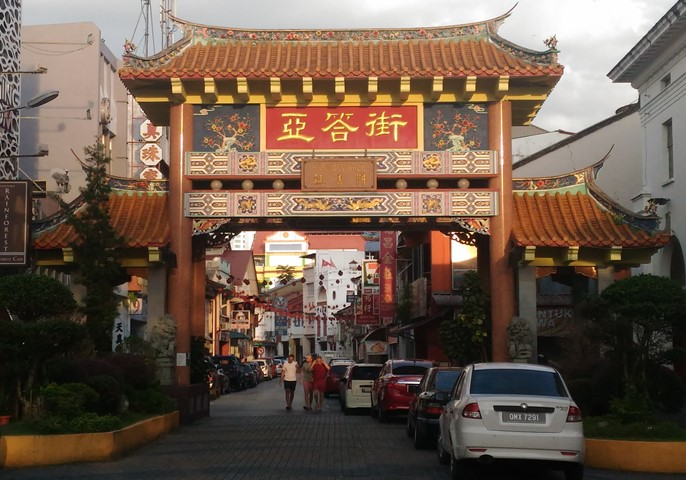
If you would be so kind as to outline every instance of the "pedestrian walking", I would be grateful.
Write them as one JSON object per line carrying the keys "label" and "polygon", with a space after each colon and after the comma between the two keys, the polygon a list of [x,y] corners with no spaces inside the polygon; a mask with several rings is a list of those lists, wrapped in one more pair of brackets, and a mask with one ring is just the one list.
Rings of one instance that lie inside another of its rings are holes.
{"label": "pedestrian walking", "polygon": [[312,354],[307,354],[300,370],[301,374],[301,381],[303,386],[304,392],[304,400],[305,404],[303,408],[308,411],[312,409],[313,389],[313,370],[312,372],[313,363]]}
{"label": "pedestrian walking", "polygon": [[316,412],[321,412],[324,400],[324,394],[326,382],[326,375],[330,368],[323,360],[321,356],[318,356],[314,362],[312,367],[313,377],[314,399],[315,403],[314,410]]}
{"label": "pedestrian walking", "polygon": [[298,366],[294,359],[294,355],[290,354],[287,361],[283,366],[279,383],[284,385],[286,404],[286,409],[290,411],[292,408],[292,404],[297,383],[298,375]]}

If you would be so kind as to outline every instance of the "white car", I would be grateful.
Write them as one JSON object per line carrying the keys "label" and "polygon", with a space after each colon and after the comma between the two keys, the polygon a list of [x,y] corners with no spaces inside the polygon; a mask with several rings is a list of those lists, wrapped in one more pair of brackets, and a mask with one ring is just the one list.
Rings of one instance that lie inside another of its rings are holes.
{"label": "white car", "polygon": [[350,413],[355,409],[369,409],[371,406],[371,398],[370,394],[374,381],[378,376],[383,366],[379,364],[360,363],[350,365],[347,369],[344,375],[340,380],[340,393],[339,397],[342,411],[346,414]]}
{"label": "white car", "polygon": [[454,388],[449,401],[445,406],[439,420],[438,456],[441,463],[450,463],[452,479],[470,478],[477,463],[523,461],[540,462],[552,468],[559,468],[564,471],[566,480],[583,480],[583,467],[585,448],[581,411],[571,397],[562,377],[557,370],[549,366],[517,363],[482,363],[467,366]]}

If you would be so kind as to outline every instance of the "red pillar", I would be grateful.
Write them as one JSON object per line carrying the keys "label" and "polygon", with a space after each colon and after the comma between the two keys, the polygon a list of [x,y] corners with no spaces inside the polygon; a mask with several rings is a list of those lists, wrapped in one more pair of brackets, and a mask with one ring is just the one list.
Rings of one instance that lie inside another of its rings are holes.
{"label": "red pillar", "polygon": [[[190,348],[192,308],[193,264],[192,237],[192,220],[184,216],[184,192],[190,190],[191,182],[184,176],[184,152],[192,150],[193,123],[192,106],[187,104],[171,105],[170,134],[169,185],[169,206],[168,211],[171,236],[171,249],[176,256],[176,267],[169,269],[168,279],[167,310],[176,321],[176,354],[190,356]],[[187,360],[181,363],[177,358],[177,365],[175,369],[175,385],[190,385],[190,369]]]}
{"label": "red pillar", "polygon": [[507,328],[515,313],[515,304],[514,273],[508,260],[513,213],[512,180],[511,129],[512,125],[511,106],[509,102],[502,101],[489,105],[489,149],[498,151],[498,168],[501,175],[489,181],[489,187],[499,192],[499,214],[491,218],[490,229],[490,255],[489,270],[491,305],[492,335],[492,361],[509,361]]}

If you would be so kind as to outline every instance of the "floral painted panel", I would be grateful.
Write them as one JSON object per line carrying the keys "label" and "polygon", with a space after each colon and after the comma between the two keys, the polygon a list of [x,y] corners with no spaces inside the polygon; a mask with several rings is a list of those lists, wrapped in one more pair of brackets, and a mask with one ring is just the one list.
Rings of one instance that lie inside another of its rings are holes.
{"label": "floral painted panel", "polygon": [[259,138],[260,128],[259,105],[243,105],[239,106],[221,105],[202,105],[194,107],[194,118],[193,127],[194,131],[193,152],[210,152],[221,155],[225,155],[232,151],[245,152],[259,151]]}
{"label": "floral painted panel", "polygon": [[488,117],[485,104],[425,104],[424,109],[424,151],[454,151],[483,150],[488,149]]}

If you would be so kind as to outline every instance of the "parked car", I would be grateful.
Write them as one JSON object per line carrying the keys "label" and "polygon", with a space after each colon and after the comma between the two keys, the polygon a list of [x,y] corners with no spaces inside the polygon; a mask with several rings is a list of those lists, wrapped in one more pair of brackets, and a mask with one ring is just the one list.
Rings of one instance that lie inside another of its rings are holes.
{"label": "parked car", "polygon": [[381,423],[388,420],[389,414],[400,413],[407,413],[413,394],[409,387],[418,385],[426,370],[436,365],[433,361],[420,359],[396,359],[386,361],[378,377],[374,382],[370,396],[371,406],[371,415],[378,418]]}
{"label": "parked car", "polygon": [[281,376],[284,360],[275,357],[274,360],[275,370],[276,374],[276,378],[278,378]]}
{"label": "parked car", "polygon": [[240,361],[238,357],[234,355],[217,355],[212,357],[213,362],[216,367],[221,369],[228,379],[229,387],[235,390],[239,389],[239,369]]}
{"label": "parked car", "polygon": [[270,380],[274,378],[274,375],[272,369],[273,362],[269,359],[265,358],[259,358],[255,360],[259,365],[263,375],[264,379]]}
{"label": "parked car", "polygon": [[350,414],[355,409],[366,409],[371,407],[370,397],[372,386],[383,366],[382,364],[359,363],[360,364],[352,364],[348,366],[344,375],[340,380],[340,388],[339,392],[342,411],[346,414]]}
{"label": "parked car", "polygon": [[250,361],[246,363],[253,369],[257,385],[263,381],[263,375],[259,364],[255,361]]}
{"label": "parked car", "polygon": [[445,406],[439,421],[439,434],[437,445],[439,460],[444,463],[450,463],[452,478],[463,478],[476,468],[477,462],[524,461],[557,466],[563,470],[567,480],[582,480],[585,449],[581,410],[571,397],[560,372],[549,366],[518,363],[482,363],[467,366],[454,388],[451,398]]}
{"label": "parked car", "polygon": [[245,388],[252,388],[256,387],[258,382],[255,372],[252,367],[252,366],[247,363],[242,363],[240,367],[241,369],[241,374],[243,375]]}
{"label": "parked car", "polygon": [[216,367],[212,362],[208,361],[210,368],[208,378],[210,397],[214,399],[219,398],[220,396],[229,392],[229,383],[228,379],[221,369]]}
{"label": "parked car", "polygon": [[324,394],[326,398],[333,394],[338,396],[340,393],[340,379],[345,373],[348,367],[353,363],[351,359],[346,361],[337,361],[332,365],[330,367],[327,373]]}
{"label": "parked car", "polygon": [[423,448],[436,440],[439,429],[439,418],[462,371],[463,367],[433,367],[426,371],[418,386],[411,388],[415,394],[410,402],[407,420],[407,435],[413,438],[414,448]]}

